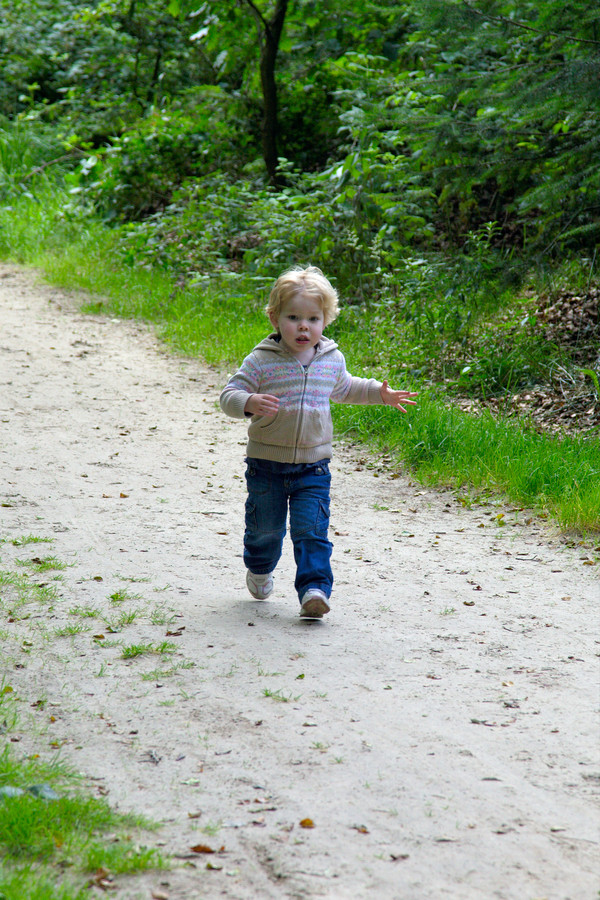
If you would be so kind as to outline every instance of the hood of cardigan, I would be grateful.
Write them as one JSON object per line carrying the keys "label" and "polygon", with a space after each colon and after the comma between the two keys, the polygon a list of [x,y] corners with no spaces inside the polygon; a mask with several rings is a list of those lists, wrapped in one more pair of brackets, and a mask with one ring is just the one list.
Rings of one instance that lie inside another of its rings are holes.
{"label": "hood of cardigan", "polygon": [[[254,347],[254,351],[260,350],[264,350],[282,354],[286,354],[293,355],[282,346],[280,336],[274,332],[264,339]],[[323,336],[316,345],[316,353],[314,358],[337,348],[337,343],[331,339]]]}

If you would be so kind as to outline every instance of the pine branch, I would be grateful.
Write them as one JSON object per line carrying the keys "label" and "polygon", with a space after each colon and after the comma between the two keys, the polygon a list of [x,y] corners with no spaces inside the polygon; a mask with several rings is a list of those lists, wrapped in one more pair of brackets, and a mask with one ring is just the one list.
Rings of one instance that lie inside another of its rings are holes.
{"label": "pine branch", "polygon": [[467,0],[462,0],[463,5],[472,13],[489,21],[500,23],[500,22],[538,34],[544,37],[550,36],[564,39],[568,41],[589,44],[596,46],[600,46],[600,42],[592,39],[579,38],[572,35],[567,35],[549,31],[543,31],[525,23],[513,20],[504,15],[492,16],[481,11],[476,8]]}

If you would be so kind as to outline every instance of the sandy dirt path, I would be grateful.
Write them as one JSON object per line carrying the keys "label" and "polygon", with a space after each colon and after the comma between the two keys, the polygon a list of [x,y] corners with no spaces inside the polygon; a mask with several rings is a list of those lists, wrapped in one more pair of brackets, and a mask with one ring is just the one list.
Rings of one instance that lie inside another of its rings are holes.
{"label": "sandy dirt path", "polygon": [[[164,823],[152,840],[176,857],[174,870],[117,880],[111,895],[121,900],[162,894],[172,900],[203,898],[329,898],[591,900],[598,892],[598,640],[599,570],[589,549],[564,545],[543,523],[526,522],[526,514],[492,504],[464,508],[453,493],[429,492],[339,442],[335,449],[332,526],[336,580],[332,612],[322,623],[299,620],[289,548],[278,572],[273,600],[259,604],[246,594],[241,553],[245,425],[225,418],[215,404],[225,375],[165,353],[149,330],[133,323],[81,315],[75,299],[6,264],[0,268],[0,538],[0,569],[48,552],[67,563],[55,603],[10,613],[9,603],[2,606],[2,670],[23,704],[22,750],[49,755],[55,746],[118,809],[139,811]],[[124,648],[166,643],[170,650],[123,659]],[[52,538],[53,544],[15,547],[10,540],[28,534]],[[207,857],[190,852],[200,842],[220,852]]]}

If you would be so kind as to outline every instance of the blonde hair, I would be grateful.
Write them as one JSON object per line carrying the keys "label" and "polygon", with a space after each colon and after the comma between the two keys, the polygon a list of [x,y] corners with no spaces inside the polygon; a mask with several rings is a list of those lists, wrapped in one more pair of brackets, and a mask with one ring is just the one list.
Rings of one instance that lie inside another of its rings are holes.
{"label": "blonde hair", "polygon": [[269,300],[265,310],[268,316],[272,314],[278,319],[282,307],[290,300],[298,294],[304,294],[319,302],[323,312],[325,326],[331,323],[339,313],[339,300],[337,292],[319,268],[314,266],[301,267],[296,266],[283,273],[276,281],[270,293]]}

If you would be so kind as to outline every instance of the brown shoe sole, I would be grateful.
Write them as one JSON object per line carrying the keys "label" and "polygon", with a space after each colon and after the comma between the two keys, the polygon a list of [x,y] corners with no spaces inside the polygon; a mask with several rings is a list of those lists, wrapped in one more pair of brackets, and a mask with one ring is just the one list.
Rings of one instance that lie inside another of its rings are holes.
{"label": "brown shoe sole", "polygon": [[312,597],[303,604],[301,608],[300,614],[302,617],[315,618],[321,618],[330,611],[330,607],[324,599],[319,597]]}

